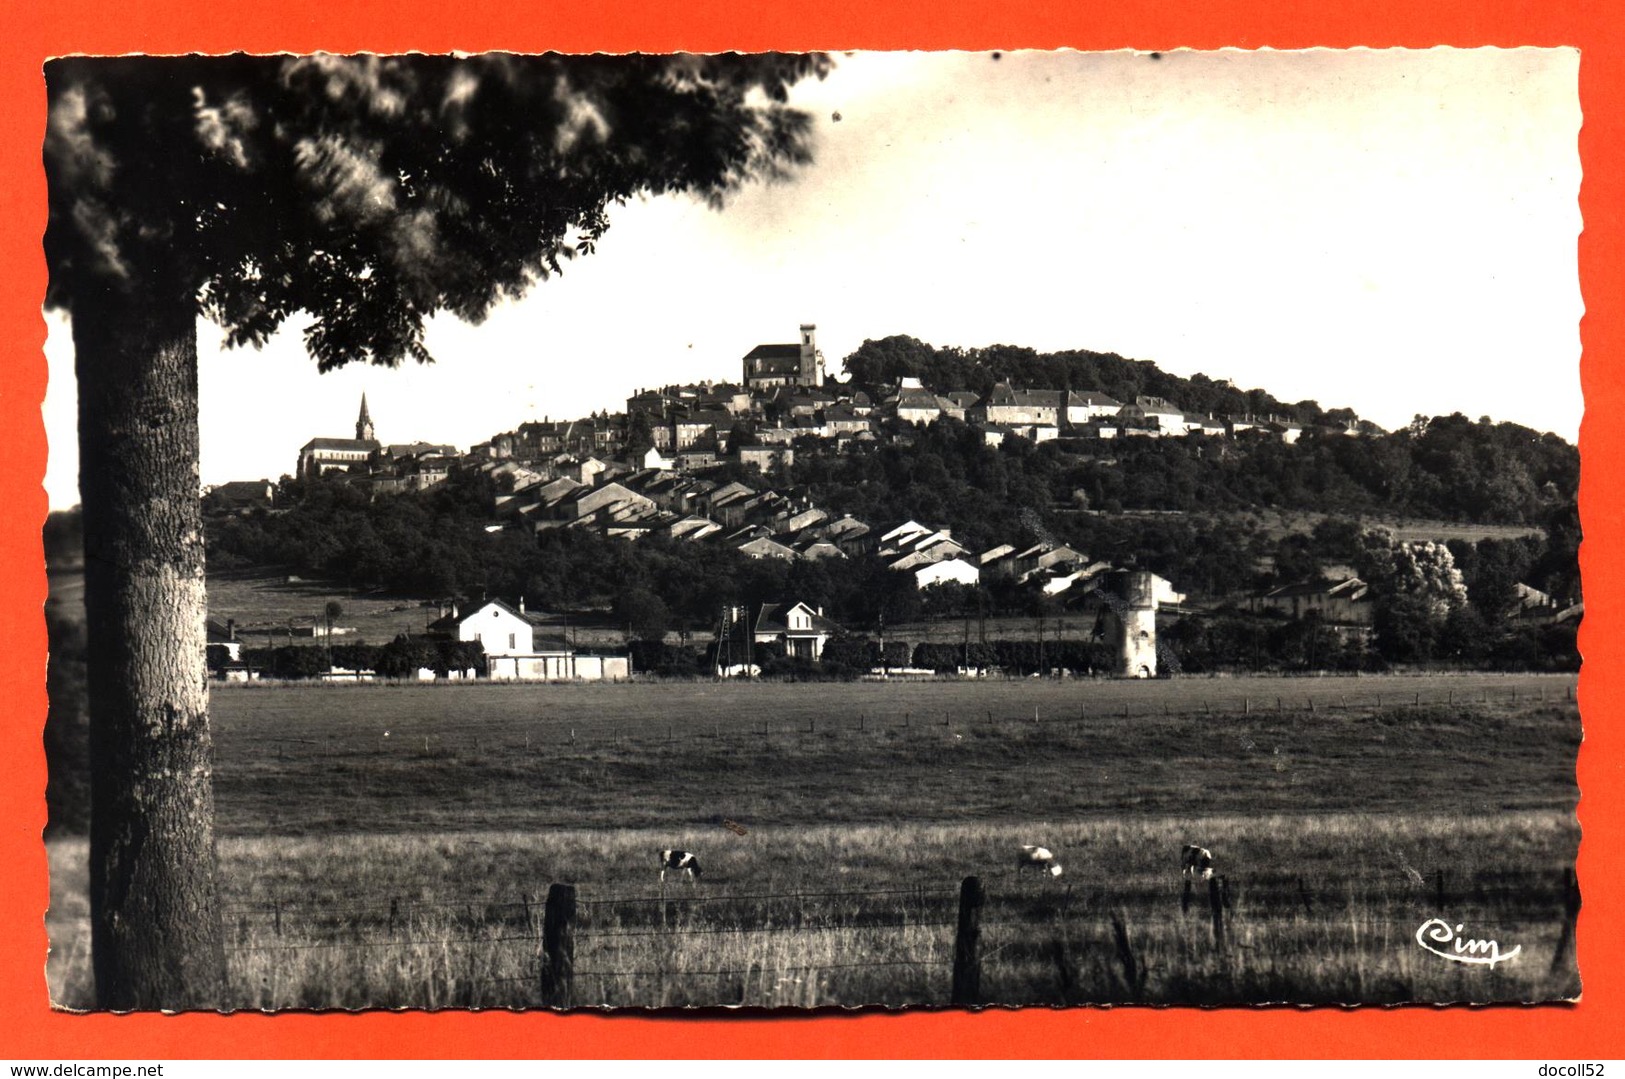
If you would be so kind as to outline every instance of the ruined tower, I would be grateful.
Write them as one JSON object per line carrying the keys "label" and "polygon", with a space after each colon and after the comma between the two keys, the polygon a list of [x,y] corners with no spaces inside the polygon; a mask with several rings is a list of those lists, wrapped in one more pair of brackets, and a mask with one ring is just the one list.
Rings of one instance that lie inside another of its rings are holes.
{"label": "ruined tower", "polygon": [[1121,627],[1121,639],[1119,647],[1120,673],[1126,677],[1156,677],[1157,670],[1155,610],[1157,606],[1154,574],[1144,571],[1129,571],[1121,575],[1118,591],[1123,605],[1116,611]]}

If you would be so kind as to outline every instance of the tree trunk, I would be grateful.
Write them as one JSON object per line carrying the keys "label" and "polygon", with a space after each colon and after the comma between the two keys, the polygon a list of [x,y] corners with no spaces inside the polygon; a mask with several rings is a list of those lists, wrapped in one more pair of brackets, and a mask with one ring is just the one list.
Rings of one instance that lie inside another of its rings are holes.
{"label": "tree trunk", "polygon": [[84,526],[92,803],[90,842],[92,953],[98,1006],[115,1010],[216,1008],[223,1004],[224,967],[213,827],[212,744],[207,711],[204,554],[199,487],[195,308],[186,290],[127,281],[108,287],[100,281],[74,296],[73,328],[79,389],[80,481]]}

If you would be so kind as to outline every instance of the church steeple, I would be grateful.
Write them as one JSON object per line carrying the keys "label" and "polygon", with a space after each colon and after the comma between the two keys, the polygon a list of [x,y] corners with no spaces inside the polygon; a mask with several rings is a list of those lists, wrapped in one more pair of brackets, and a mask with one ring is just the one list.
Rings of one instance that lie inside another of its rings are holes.
{"label": "church steeple", "polygon": [[362,394],[359,416],[356,425],[356,436],[358,440],[368,441],[374,439],[374,427],[369,412],[365,393]]}

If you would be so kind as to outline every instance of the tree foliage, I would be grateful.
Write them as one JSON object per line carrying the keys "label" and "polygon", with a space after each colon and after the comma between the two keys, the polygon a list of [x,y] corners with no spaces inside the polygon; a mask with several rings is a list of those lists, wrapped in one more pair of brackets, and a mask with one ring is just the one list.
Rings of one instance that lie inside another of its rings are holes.
{"label": "tree foliage", "polygon": [[130,57],[60,59],[45,68],[51,107],[45,154],[50,193],[48,305],[70,308],[90,284],[156,276],[195,295],[232,344],[262,344],[296,311],[310,313],[304,343],[324,370],[360,359],[389,364],[430,358],[423,344],[424,321],[442,309],[471,322],[597,246],[609,226],[608,208],[638,195],[689,192],[718,203],[751,179],[779,177],[810,158],[811,119],[786,103],[794,82],[829,70],[823,55],[583,56],[494,54],[477,56]]}

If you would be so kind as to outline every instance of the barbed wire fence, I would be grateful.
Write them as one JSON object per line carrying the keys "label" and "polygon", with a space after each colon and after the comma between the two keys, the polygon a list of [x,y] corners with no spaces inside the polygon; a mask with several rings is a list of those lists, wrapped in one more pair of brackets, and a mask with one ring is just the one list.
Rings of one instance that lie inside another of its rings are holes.
{"label": "barbed wire fence", "polygon": [[[1126,1001],[1142,999],[1148,974],[1128,910],[1144,916],[1178,902],[1187,937],[1198,920],[1221,968],[1238,950],[1255,948],[1235,932],[1284,917],[1337,925],[1351,906],[1333,882],[1280,877],[1259,880],[1244,908],[1229,876],[1216,875],[1199,888],[1186,880],[1182,894],[1165,887],[1098,891],[1002,889],[990,894],[978,876],[966,877],[957,890],[925,886],[869,890],[691,894],[607,894],[554,883],[545,896],[481,902],[437,899],[301,907],[276,901],[227,907],[228,924],[238,928],[226,949],[240,961],[252,957],[272,970],[308,953],[334,953],[354,960],[386,954],[393,970],[417,952],[499,988],[509,1006],[577,1007],[609,1004],[656,1005],[671,1002],[673,985],[688,986],[676,999],[710,1005],[782,1002],[783,982],[812,995],[802,1003],[832,1003],[834,979],[876,973],[912,977],[918,1003],[988,1004],[982,973],[1038,948],[1053,953],[1058,1001],[1078,992],[1066,942],[1084,934],[1112,965],[1112,993]],[[1549,970],[1555,975],[1573,962],[1580,893],[1572,868],[1555,887],[1540,886],[1538,895],[1513,881],[1487,886],[1448,879],[1442,869],[1415,891],[1442,911],[1469,894],[1481,901],[1503,891],[1529,908],[1531,917],[1559,924]],[[1417,930],[1415,915],[1364,910],[1361,925],[1409,934]],[[720,942],[747,940],[777,941],[779,951],[729,949]],[[812,961],[808,935],[818,935],[822,961]],[[472,985],[460,1003],[481,1003]],[[369,1003],[409,1007],[409,1002],[373,1000]]]}

